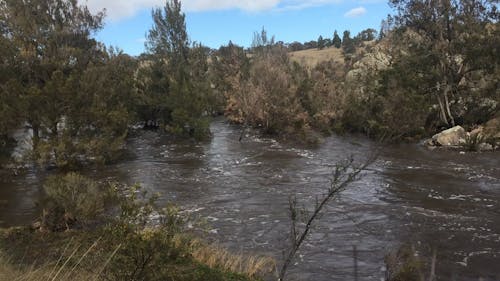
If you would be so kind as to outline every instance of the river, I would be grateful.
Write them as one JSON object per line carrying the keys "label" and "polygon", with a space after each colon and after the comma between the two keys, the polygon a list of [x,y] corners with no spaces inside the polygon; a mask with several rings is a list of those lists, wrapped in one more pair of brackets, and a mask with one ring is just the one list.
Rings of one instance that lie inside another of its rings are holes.
{"label": "river", "polygon": [[[314,227],[311,235],[298,255],[296,262],[289,271],[291,280],[354,280],[353,246],[357,247],[358,280],[384,280],[384,256],[403,243],[412,243],[419,249],[437,249],[437,273],[440,280],[500,280],[500,152],[459,154],[455,151],[429,150],[417,144],[401,144],[383,147],[378,158],[360,180],[352,185],[330,204]],[[249,133],[239,142],[240,128],[218,119],[211,124],[212,140],[206,143],[180,142],[149,131],[141,132],[130,138],[128,145],[130,156],[125,161],[94,170],[83,172],[97,179],[112,179],[131,184],[140,183],[149,189],[161,193],[161,203],[173,202],[191,215],[206,220],[211,229],[206,235],[206,239],[217,241],[234,251],[282,258],[289,227],[288,200],[291,195],[297,196],[301,206],[311,208],[328,187],[335,163],[352,155],[360,163],[379,147],[363,137],[347,136],[334,136],[326,138],[322,144],[312,147],[282,144],[274,140]],[[38,211],[35,203],[41,195],[41,183],[49,172],[30,169],[17,176],[10,170],[0,170],[0,227],[28,224],[35,218]]]}

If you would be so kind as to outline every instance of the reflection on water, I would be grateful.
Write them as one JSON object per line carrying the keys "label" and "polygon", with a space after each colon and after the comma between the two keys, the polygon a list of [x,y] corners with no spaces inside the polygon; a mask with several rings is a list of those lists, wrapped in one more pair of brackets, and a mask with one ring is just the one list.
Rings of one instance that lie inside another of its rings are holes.
{"label": "reflection on water", "polygon": [[[299,254],[296,266],[292,268],[290,277],[301,280],[342,280],[353,279],[353,244],[358,248],[359,280],[380,280],[383,276],[383,257],[389,250],[406,241],[438,248],[438,271],[441,280],[449,280],[454,276],[460,276],[459,280],[477,280],[479,276],[487,280],[500,280],[500,153],[460,155],[450,151],[429,151],[416,145],[399,145],[384,148],[380,157],[360,181],[354,184],[331,204],[315,227],[312,235]],[[132,184],[139,183],[162,194],[162,202],[173,202],[192,214],[206,218],[212,227],[208,239],[216,239],[233,250],[281,257],[288,228],[287,209],[289,196],[295,193],[304,205],[311,207],[328,186],[330,175],[336,162],[352,155],[361,160],[368,156],[375,148],[374,144],[362,138],[332,136],[319,146],[307,148],[282,144],[270,139],[249,135],[239,142],[240,130],[219,120],[212,124],[213,140],[202,144],[174,141],[151,132],[145,132],[130,140],[129,147],[134,156],[129,160],[97,170],[84,172],[99,179],[112,178]],[[17,177],[6,171],[0,171],[0,220],[2,226],[25,224],[31,221],[37,212],[33,204],[40,195],[40,180],[45,174],[34,170]]]}

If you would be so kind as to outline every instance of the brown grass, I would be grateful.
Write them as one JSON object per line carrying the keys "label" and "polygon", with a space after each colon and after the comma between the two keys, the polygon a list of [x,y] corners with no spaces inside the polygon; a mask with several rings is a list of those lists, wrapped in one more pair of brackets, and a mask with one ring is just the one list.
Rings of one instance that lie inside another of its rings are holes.
{"label": "brown grass", "polygon": [[296,62],[311,69],[321,62],[326,61],[332,60],[340,63],[344,63],[344,56],[341,49],[333,48],[335,47],[326,48],[321,50],[315,49],[311,49],[293,52],[290,52],[289,55],[291,60]]}
{"label": "brown grass", "polygon": [[[38,265],[34,264],[28,267],[22,267],[13,265],[10,259],[4,254],[0,252],[0,281],[54,281],[58,280],[67,281],[86,281],[90,280],[94,281],[101,280],[100,276],[106,266],[116,253],[116,249],[109,257],[106,263],[102,265],[97,273],[90,272],[79,267],[81,263],[84,259],[89,258],[88,255],[97,244],[99,240],[98,240],[93,244],[80,256],[77,255],[78,250],[82,247],[79,245],[72,245],[72,240],[68,243],[62,255],[55,264],[50,264]],[[71,253],[68,258],[62,258],[65,252]],[[76,263],[72,266],[68,266],[70,262]]]}
{"label": "brown grass", "polygon": [[[76,270],[77,271],[71,270],[62,266],[51,265],[39,266],[33,266],[26,268],[17,267],[11,264],[9,260],[2,255],[0,255],[0,281],[39,281],[62,280],[72,281],[95,280],[99,280],[98,277],[93,274],[87,272]],[[60,273],[57,276],[56,273]]]}
{"label": "brown grass", "polygon": [[198,239],[194,239],[186,240],[180,237],[176,240],[178,244],[184,244],[184,247],[188,247],[188,250],[195,260],[212,268],[217,268],[226,271],[234,272],[242,274],[252,278],[266,275],[275,271],[276,265],[275,260],[269,257],[263,257],[240,255],[230,253],[229,251],[218,245],[209,245]]}

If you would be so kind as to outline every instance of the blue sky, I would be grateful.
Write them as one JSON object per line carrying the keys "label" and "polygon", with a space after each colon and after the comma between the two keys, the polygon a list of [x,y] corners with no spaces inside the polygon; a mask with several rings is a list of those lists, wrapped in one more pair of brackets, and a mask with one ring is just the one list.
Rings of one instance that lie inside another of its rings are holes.
{"label": "blue sky", "polygon": [[[186,18],[187,29],[191,40],[196,41],[213,48],[232,42],[246,47],[250,45],[255,31],[259,31],[264,27],[270,35],[275,35],[277,41],[291,42],[296,41],[302,42],[316,39],[321,35],[325,37],[331,37],[335,29],[341,33],[345,30],[350,30],[353,35],[366,28],[374,28],[378,30],[381,22],[391,11],[386,0],[356,0],[352,1],[340,0],[240,0],[184,0],[182,3]],[[105,28],[96,35],[98,41],[121,48],[128,54],[137,55],[144,51],[144,42],[147,32],[152,25],[151,14],[151,9],[165,4],[164,0],[80,0],[81,4],[85,4],[94,12],[106,8],[107,17]]]}

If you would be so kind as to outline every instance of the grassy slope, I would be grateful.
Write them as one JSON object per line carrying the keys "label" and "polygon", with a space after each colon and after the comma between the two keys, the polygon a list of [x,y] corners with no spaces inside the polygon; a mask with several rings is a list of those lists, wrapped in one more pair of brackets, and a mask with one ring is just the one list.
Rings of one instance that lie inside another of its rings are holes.
{"label": "grassy slope", "polygon": [[293,52],[290,53],[291,60],[297,62],[302,65],[307,66],[308,68],[312,68],[318,63],[323,61],[334,60],[335,62],[344,63],[344,56],[341,49],[336,48],[332,47],[324,49],[320,50],[316,49],[311,49]]}
{"label": "grassy slope", "polygon": [[[103,244],[110,241],[99,240],[104,236],[99,231],[93,232],[85,232],[43,233],[33,232],[27,228],[12,228],[10,229],[0,229],[0,281],[15,280],[33,281],[38,280],[51,280],[57,275],[56,280],[70,281],[91,280],[114,280],[111,276],[107,276],[107,270],[113,266],[113,259],[129,259],[119,252],[115,255],[107,253],[103,254]],[[259,263],[263,260],[255,259],[251,267],[245,268],[244,263],[248,262],[223,250],[213,248],[197,243],[188,247],[179,248],[179,254],[162,262],[161,280],[167,280],[162,277],[168,276],[171,280],[182,281],[255,281],[260,280],[257,276],[253,278],[247,275],[254,274],[267,265]],[[235,272],[237,268],[247,270],[246,274]],[[127,246],[122,243],[122,249]],[[95,247],[91,246],[95,242]]]}

